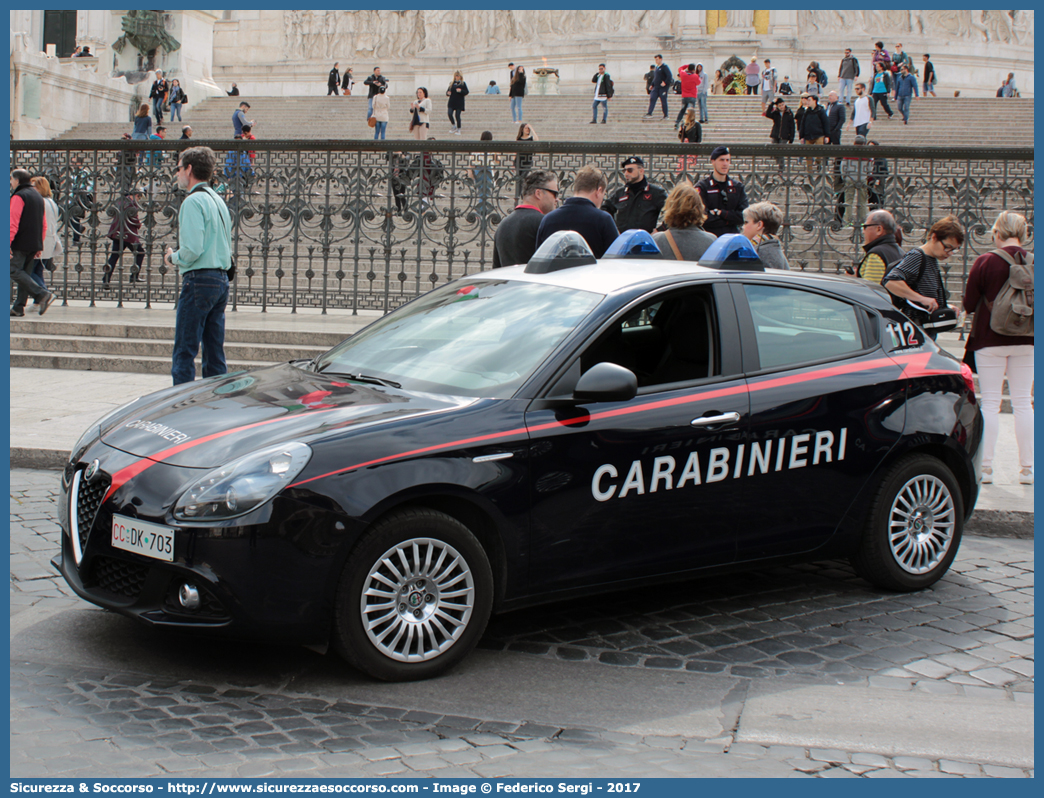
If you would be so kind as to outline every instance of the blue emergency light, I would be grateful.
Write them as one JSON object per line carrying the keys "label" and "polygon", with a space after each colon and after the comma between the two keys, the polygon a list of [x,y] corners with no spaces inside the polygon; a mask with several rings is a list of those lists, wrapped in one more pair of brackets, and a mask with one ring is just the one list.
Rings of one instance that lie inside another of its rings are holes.
{"label": "blue emergency light", "polygon": [[724,234],[718,238],[708,248],[699,259],[699,265],[711,268],[727,270],[764,271],[765,267],[756,249],[750,240],[741,234]]}
{"label": "blue emergency light", "polygon": [[616,259],[620,258],[637,259],[662,259],[662,254],[650,234],[642,229],[629,229],[618,236],[603,255],[603,259]]}

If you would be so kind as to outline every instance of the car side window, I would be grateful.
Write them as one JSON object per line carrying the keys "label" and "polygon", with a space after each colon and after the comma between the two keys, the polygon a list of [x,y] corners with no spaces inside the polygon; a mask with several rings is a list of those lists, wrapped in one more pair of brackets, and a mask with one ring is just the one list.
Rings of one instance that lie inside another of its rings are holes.
{"label": "car side window", "polygon": [[864,346],[856,307],[837,299],[808,291],[785,286],[748,284],[744,288],[753,321],[759,359],[761,368],[773,368],[833,358],[861,351]]}
{"label": "car side window", "polygon": [[660,295],[629,311],[581,355],[581,371],[585,372],[599,362],[611,362],[623,366],[636,374],[640,391],[670,384],[705,379],[720,374],[720,347],[713,295],[708,286],[664,296]]}

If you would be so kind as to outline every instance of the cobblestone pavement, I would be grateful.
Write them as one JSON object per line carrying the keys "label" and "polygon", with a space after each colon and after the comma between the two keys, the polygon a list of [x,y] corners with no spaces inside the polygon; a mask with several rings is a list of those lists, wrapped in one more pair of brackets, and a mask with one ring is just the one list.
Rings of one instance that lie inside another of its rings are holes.
{"label": "cobblestone pavement", "polygon": [[[985,762],[743,742],[735,731],[713,739],[625,733],[594,727],[541,725],[518,718],[467,717],[324,698],[269,679],[262,686],[227,683],[227,674],[208,679],[158,677],[131,661],[119,669],[45,662],[18,656],[17,635],[51,616],[88,606],[72,595],[47,562],[59,546],[54,509],[58,472],[17,470],[11,473],[11,776],[378,776],[457,777],[544,776],[1031,777],[1034,770]],[[586,666],[676,673],[684,680],[717,673],[750,684],[789,675],[811,684],[854,685],[893,694],[953,696],[995,702],[997,706],[1033,706],[1033,541],[966,537],[951,573],[932,590],[902,596],[873,591],[840,562],[782,568],[556,605],[494,618],[481,645],[491,657],[523,655]]]}

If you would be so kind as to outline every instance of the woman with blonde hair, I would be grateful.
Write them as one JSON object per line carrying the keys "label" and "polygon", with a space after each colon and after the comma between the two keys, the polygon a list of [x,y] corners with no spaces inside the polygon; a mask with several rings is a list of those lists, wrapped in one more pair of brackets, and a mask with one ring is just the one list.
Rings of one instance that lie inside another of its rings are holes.
{"label": "woman with blonde hair", "polygon": [[691,182],[686,180],[677,184],[667,198],[664,208],[664,223],[667,227],[667,231],[655,233],[653,239],[665,259],[672,260],[697,261],[717,237],[701,228],[707,214],[701,198]]}
{"label": "woman with blonde hair", "polygon": [[453,79],[446,92],[448,99],[448,114],[451,125],[451,133],[461,136],[461,115],[465,109],[465,98],[469,92],[467,85],[463,78],[462,74],[459,70],[454,72]]}
{"label": "woman with blonde hair", "polygon": [[1033,400],[1034,366],[1034,340],[1032,334],[1019,336],[1003,335],[993,330],[990,323],[992,305],[1010,276],[1013,264],[1028,264],[1032,276],[1032,258],[1023,247],[1028,231],[1027,221],[1021,214],[1005,211],[999,214],[991,230],[995,249],[978,257],[971,267],[963,299],[964,310],[974,314],[971,331],[966,343],[965,362],[972,361],[979,378],[980,404],[984,422],[981,471],[983,483],[993,483],[993,463],[998,436],[1003,383],[1006,374],[1013,411],[1020,469],[1019,483],[1033,485],[1034,433]]}
{"label": "woman with blonde hair", "polygon": [[150,115],[150,108],[148,104],[143,102],[140,105],[138,110],[135,115],[133,132],[131,138],[137,140],[148,140],[151,134],[152,128],[152,121]]}
{"label": "woman with blonde hair", "polygon": [[[702,127],[697,118],[696,108],[690,106],[686,111],[684,118],[678,131],[678,138],[681,143],[699,144],[702,140]],[[694,155],[679,156],[677,172],[681,173],[687,170],[690,173],[695,173],[698,168],[698,156]]]}
{"label": "woman with blonde hair", "polygon": [[779,207],[769,202],[760,202],[746,208],[743,212],[744,223],[741,231],[754,245],[765,267],[778,269],[789,270],[790,267],[777,234],[784,222],[784,215]]}
{"label": "woman with blonde hair", "polygon": [[58,233],[59,210],[53,198],[48,179],[41,176],[31,178],[30,183],[44,199],[46,226],[46,232],[40,257],[36,258],[32,275],[33,279],[42,287],[46,288],[45,277],[45,270],[52,272],[56,269],[53,262],[54,257],[63,253],[64,249]]}

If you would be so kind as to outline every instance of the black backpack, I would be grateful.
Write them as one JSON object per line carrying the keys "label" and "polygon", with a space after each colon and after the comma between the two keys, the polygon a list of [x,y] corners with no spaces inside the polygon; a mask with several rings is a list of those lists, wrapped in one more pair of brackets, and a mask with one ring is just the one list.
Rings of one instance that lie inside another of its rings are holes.
{"label": "black backpack", "polygon": [[605,81],[605,85],[604,89],[605,95],[607,99],[611,99],[614,95],[615,91],[613,82],[611,78]]}

